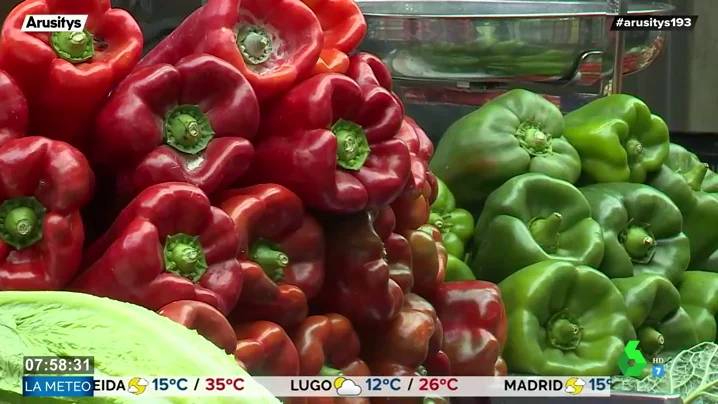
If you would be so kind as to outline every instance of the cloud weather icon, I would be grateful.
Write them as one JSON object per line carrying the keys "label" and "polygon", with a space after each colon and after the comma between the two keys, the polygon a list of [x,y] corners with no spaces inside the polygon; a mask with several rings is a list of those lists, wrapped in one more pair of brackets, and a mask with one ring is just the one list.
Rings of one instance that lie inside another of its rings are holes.
{"label": "cloud weather icon", "polygon": [[147,380],[138,377],[134,377],[128,382],[128,386],[127,391],[128,392],[135,395],[139,395],[145,392],[149,384]]}
{"label": "cloud weather icon", "polygon": [[567,380],[566,385],[564,391],[572,395],[576,395],[580,394],[583,390],[585,385],[586,385],[585,381],[579,378],[571,378]]}
{"label": "cloud weather icon", "polygon": [[337,390],[337,394],[340,396],[359,396],[362,390],[361,387],[357,385],[354,381],[342,377],[338,377],[334,382],[334,385]]}

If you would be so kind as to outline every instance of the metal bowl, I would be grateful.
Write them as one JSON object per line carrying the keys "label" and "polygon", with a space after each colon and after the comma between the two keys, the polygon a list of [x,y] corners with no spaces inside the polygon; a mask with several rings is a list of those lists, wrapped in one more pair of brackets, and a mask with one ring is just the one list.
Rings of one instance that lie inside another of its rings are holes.
{"label": "metal bowl", "polygon": [[[384,60],[396,80],[407,80],[415,82],[434,82],[473,83],[520,81],[541,82],[564,82],[590,85],[611,74],[613,63],[605,63],[613,54],[616,45],[612,41],[617,34],[608,30],[614,17],[608,14],[608,1],[542,1],[538,0],[412,1],[359,0],[359,5],[367,19],[368,31],[360,50],[375,54]],[[644,69],[654,61],[662,50],[664,41],[663,33],[658,31],[625,31],[625,51],[623,55],[623,74],[631,74]],[[666,15],[673,10],[673,6],[657,3],[642,3],[633,1],[629,8],[629,14],[646,15]]]}

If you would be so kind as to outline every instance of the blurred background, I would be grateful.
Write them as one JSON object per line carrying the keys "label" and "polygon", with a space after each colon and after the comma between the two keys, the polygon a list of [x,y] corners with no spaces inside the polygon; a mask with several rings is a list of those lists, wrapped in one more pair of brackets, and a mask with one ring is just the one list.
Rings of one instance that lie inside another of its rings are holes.
{"label": "blurred background", "polygon": [[[699,19],[694,32],[672,32],[668,34],[666,47],[662,56],[644,72],[625,78],[624,92],[635,95],[644,100],[654,112],[666,119],[673,133],[690,134],[718,134],[718,50],[716,46],[718,39],[718,11],[715,0],[660,0],[676,7],[676,14],[698,15]],[[159,41],[190,13],[202,4],[202,0],[113,0],[114,6],[128,9],[140,21],[145,33],[147,45],[151,46]],[[19,1],[14,0],[0,0],[0,17],[4,17]]]}

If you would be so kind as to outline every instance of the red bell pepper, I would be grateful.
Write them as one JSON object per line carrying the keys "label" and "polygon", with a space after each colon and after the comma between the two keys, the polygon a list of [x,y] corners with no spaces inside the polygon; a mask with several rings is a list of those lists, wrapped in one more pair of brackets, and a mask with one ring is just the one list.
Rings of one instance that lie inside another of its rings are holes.
{"label": "red bell pepper", "polygon": [[314,75],[317,75],[327,73],[334,73],[343,74],[348,70],[350,62],[348,56],[344,53],[335,49],[325,49],[321,51],[320,57],[315,66],[314,71]]}
{"label": "red bell pepper", "polygon": [[89,247],[85,255],[87,268],[71,285],[72,290],[129,302],[155,311],[172,302],[182,300],[195,300],[204,302],[218,309],[225,315],[235,307],[242,287],[242,269],[236,257],[239,250],[239,242],[232,219],[220,209],[211,205],[207,197],[200,189],[186,183],[164,183],[148,188],[137,196],[118,216],[107,232]]}
{"label": "red bell pepper", "polygon": [[323,74],[305,81],[286,93],[263,118],[262,134],[267,137],[258,143],[249,177],[262,182],[278,183],[297,193],[308,206],[333,213],[352,213],[386,206],[397,197],[403,188],[410,171],[409,153],[405,143],[395,137],[403,118],[400,106],[389,92],[378,86],[360,86],[346,76],[335,74]]}
{"label": "red bell pepper", "polygon": [[298,351],[300,363],[300,376],[369,376],[370,372],[365,362],[359,358],[360,350],[360,344],[359,337],[349,319],[341,315],[332,313],[307,317],[292,334],[292,339]]}
{"label": "red bell pepper", "polygon": [[300,198],[284,187],[273,184],[262,184],[246,188],[229,190],[220,197],[219,207],[233,219],[240,242],[239,258],[244,274],[244,283],[237,308],[231,315],[233,321],[269,320],[287,328],[296,326],[305,319],[308,311],[307,300],[315,296],[321,288],[324,278],[324,237],[322,228],[315,219],[305,213]]}
{"label": "red bell pepper", "polygon": [[[25,0],[14,8],[5,19],[0,36],[0,69],[5,70],[16,80],[28,100],[30,108],[30,134],[46,136],[69,142],[79,147],[84,147],[85,137],[89,134],[94,115],[114,86],[127,76],[141,57],[143,42],[142,32],[133,17],[125,10],[110,7],[110,2],[106,0]],[[89,15],[84,32],[62,32],[48,33],[22,32],[21,28],[26,16],[44,14],[84,14]]]}
{"label": "red bell pepper", "polygon": [[216,56],[227,61],[242,72],[252,85],[260,101],[266,100],[291,88],[294,84],[311,75],[322,49],[324,39],[321,26],[313,12],[299,0],[210,0],[193,13],[143,58],[138,66],[145,66],[160,63],[174,64],[180,59],[193,53],[204,53]]}
{"label": "red bell pepper", "polygon": [[435,199],[438,192],[438,184],[435,177],[429,169],[428,163],[433,155],[434,149],[433,144],[426,134],[416,123],[413,119],[406,117],[397,136],[408,146],[411,157],[411,174],[401,195],[392,203],[392,207],[397,216],[397,231],[415,230],[429,221],[430,207]]}
{"label": "red bell pepper", "polygon": [[325,225],[326,243],[326,273],[325,284],[315,303],[319,309],[330,310],[346,316],[357,326],[368,326],[389,321],[397,315],[403,304],[403,293],[399,285],[390,278],[389,266],[385,258],[384,244],[374,228],[372,215],[367,212],[344,217],[340,220],[328,220]]}
{"label": "red bell pepper", "polygon": [[253,376],[298,376],[300,371],[299,357],[294,344],[283,328],[274,323],[266,321],[257,321],[251,323],[241,324],[234,327],[237,338],[236,348],[234,355],[239,364]]}
{"label": "red bell pepper", "polygon": [[96,135],[93,139],[92,160],[113,173],[119,173],[118,188],[122,195],[133,196],[150,186],[165,182],[187,182],[210,194],[223,189],[236,181],[248,169],[253,152],[251,142],[259,125],[259,106],[253,90],[241,73],[225,61],[209,55],[191,55],[181,60],[174,66],[159,64],[136,70],[115,90],[97,118]]}
{"label": "red bell pepper", "polygon": [[423,297],[431,295],[436,288],[444,281],[448,256],[447,252],[443,244],[443,240],[440,232],[436,227],[429,225],[425,225],[419,230],[412,230],[406,231],[403,235],[408,240],[412,253],[412,265],[415,283],[413,291]]}
{"label": "red bell pepper", "polygon": [[94,185],[94,176],[86,159],[79,151],[65,143],[38,137],[26,137],[7,141],[0,149],[0,290],[60,290],[74,276],[81,264],[84,239],[84,229],[79,210],[85,206],[91,197]]}
{"label": "red bell pepper", "polygon": [[350,62],[347,70],[346,75],[354,80],[361,86],[379,86],[389,91],[396,100],[402,109],[402,115],[404,112],[404,105],[398,96],[392,90],[393,87],[391,73],[384,63],[377,57],[369,53],[361,52],[350,57]]}
{"label": "red bell pepper", "polygon": [[0,70],[0,99],[2,99],[2,103],[0,103],[0,146],[11,140],[25,136],[28,125],[28,108],[27,101],[25,97],[15,81],[4,71]]}
{"label": "red bell pepper", "polygon": [[412,264],[412,251],[408,241],[402,236],[394,232],[396,225],[394,213],[391,208],[385,207],[373,215],[374,229],[384,244],[384,256],[389,268],[390,279],[397,283],[405,294],[409,293],[412,289],[414,285],[414,278]]}
{"label": "red bell pepper", "polygon": [[506,340],[507,327],[505,310],[498,287],[492,283],[481,281],[461,281],[441,284],[428,300],[432,303],[443,326],[443,349],[450,359],[452,372],[458,376],[493,376],[506,367],[500,356]]}
{"label": "red bell pepper", "polygon": [[[303,0],[314,12],[320,22],[324,35],[324,43],[322,53],[315,69],[316,74],[329,72],[338,73],[346,73],[349,64],[347,54],[353,52],[359,45],[365,36],[367,29],[366,21],[360,9],[353,0]],[[336,63],[338,59],[343,63]]]}
{"label": "red bell pepper", "polygon": [[202,336],[230,354],[235,352],[237,341],[235,333],[231,325],[222,313],[215,308],[203,302],[188,300],[184,300],[171,303],[161,308],[157,313],[170,319],[190,329],[195,330]]}

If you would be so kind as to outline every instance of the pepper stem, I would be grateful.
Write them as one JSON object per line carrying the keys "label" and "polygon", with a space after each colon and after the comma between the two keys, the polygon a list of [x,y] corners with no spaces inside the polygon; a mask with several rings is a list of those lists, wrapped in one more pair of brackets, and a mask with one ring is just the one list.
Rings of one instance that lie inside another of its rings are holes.
{"label": "pepper stem", "polygon": [[562,215],[558,211],[545,218],[538,218],[531,221],[529,225],[529,229],[535,241],[548,253],[554,253],[557,251],[559,243],[559,232],[562,222]]}
{"label": "pepper stem", "polygon": [[638,330],[639,345],[644,352],[649,355],[654,356],[658,354],[663,349],[665,341],[664,336],[658,331],[652,327],[648,326],[644,326]]}
{"label": "pepper stem", "polygon": [[270,35],[264,28],[254,25],[250,25],[242,28],[237,34],[237,45],[246,63],[253,65],[258,65],[267,61],[271,56],[273,49],[272,39]]}
{"label": "pepper stem", "polygon": [[370,153],[370,147],[363,129],[360,125],[346,120],[341,119],[333,125],[331,129],[337,140],[337,164],[342,168],[354,171],[359,171],[365,163]]}
{"label": "pepper stem", "polygon": [[550,317],[547,327],[550,343],[556,348],[564,350],[571,350],[577,348],[581,340],[582,332],[581,328],[577,325],[575,321],[568,316],[565,312],[560,312]]}
{"label": "pepper stem", "polygon": [[707,174],[709,168],[708,164],[702,163],[697,165],[687,172],[682,175],[692,190],[696,191],[700,191],[702,189],[702,185]]}
{"label": "pepper stem", "polygon": [[205,149],[215,134],[208,119],[199,106],[193,105],[180,105],[171,110],[165,119],[164,124],[164,133],[165,143],[183,153],[194,155]]}
{"label": "pepper stem", "polygon": [[416,368],[415,373],[420,376],[426,376],[428,375],[428,371],[425,366],[421,365]]}
{"label": "pepper stem", "polygon": [[655,251],[656,241],[652,234],[643,226],[629,225],[629,227],[621,234],[620,239],[623,244],[626,251],[634,262],[643,263],[649,263]]}
{"label": "pepper stem", "polygon": [[325,365],[323,365],[318,375],[319,376],[339,376],[344,375],[342,371],[332,367]]}
{"label": "pepper stem", "polygon": [[43,224],[46,211],[43,205],[33,197],[21,197],[7,200],[0,205],[0,239],[9,245],[19,250],[29,247],[43,238]]}
{"label": "pepper stem", "polygon": [[250,259],[259,265],[263,270],[273,281],[277,281],[283,277],[284,273],[283,269],[289,265],[290,259],[285,253],[274,249],[272,245],[263,241],[256,241],[250,249]]}
{"label": "pepper stem", "polygon": [[439,213],[431,212],[430,214],[428,223],[433,225],[434,226],[442,232],[443,232],[447,231],[450,226]]}
{"label": "pepper stem", "polygon": [[542,131],[541,128],[531,123],[524,123],[519,126],[516,136],[519,140],[520,145],[531,155],[542,155],[550,153],[552,151],[551,146],[551,135],[548,134]]}
{"label": "pepper stem", "polygon": [[94,46],[93,35],[89,32],[85,30],[80,32],[55,32],[51,34],[50,41],[50,45],[59,57],[71,63],[81,63],[93,57],[94,53]]}
{"label": "pepper stem", "polygon": [[180,233],[166,238],[164,249],[165,271],[187,278],[195,284],[203,276],[208,267],[203,249],[199,241],[199,237],[195,237]]}
{"label": "pepper stem", "polygon": [[643,151],[643,147],[641,143],[636,138],[632,138],[627,140],[625,145],[625,149],[627,153],[629,160],[634,160],[641,155]]}

